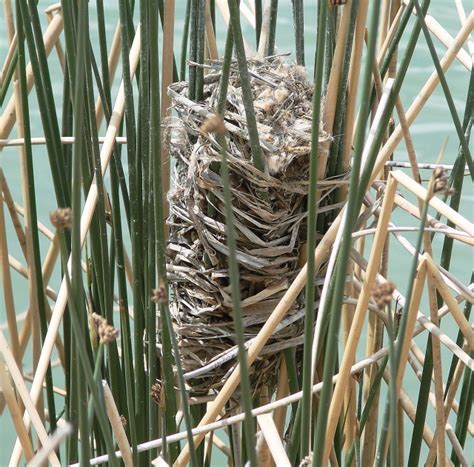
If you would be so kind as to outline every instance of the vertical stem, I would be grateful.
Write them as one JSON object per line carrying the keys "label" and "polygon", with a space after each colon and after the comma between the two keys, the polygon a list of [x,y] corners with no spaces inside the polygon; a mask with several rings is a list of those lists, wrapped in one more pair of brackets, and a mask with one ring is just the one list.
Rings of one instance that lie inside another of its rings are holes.
{"label": "vertical stem", "polygon": [[247,354],[245,347],[244,330],[242,320],[239,269],[236,253],[237,249],[234,225],[234,213],[233,215],[229,170],[227,160],[227,145],[224,135],[217,135],[218,141],[221,148],[221,157],[222,161],[221,172],[225,205],[225,211],[227,242],[229,251],[229,270],[233,308],[233,317],[235,333],[238,349],[238,356],[241,373],[241,389],[242,395],[241,399],[245,413],[244,430],[247,452],[251,467],[257,467],[257,456],[255,448],[255,430],[253,418],[251,413],[252,407],[252,402],[249,372],[247,361]]}
{"label": "vertical stem", "polygon": [[248,71],[244,45],[240,21],[239,9],[237,0],[228,0],[230,16],[230,24],[232,29],[240,76],[241,80],[242,96],[247,120],[249,139],[252,155],[252,159],[255,167],[264,172],[265,164],[260,145],[257,125],[253,103],[253,98]]}
{"label": "vertical stem", "polygon": [[255,0],[255,23],[256,43],[256,47],[258,51],[260,41],[260,37],[262,25],[262,15],[263,11],[262,6],[262,0]]}
{"label": "vertical stem", "polygon": [[[332,348],[333,342],[338,339],[340,318],[347,267],[352,240],[351,235],[356,216],[359,211],[356,198],[359,188],[359,173],[361,168],[362,154],[365,138],[366,120],[364,117],[357,128],[355,143],[354,159],[350,181],[346,221],[336,267],[334,291],[332,298],[329,327],[326,348],[323,376],[323,388],[321,392],[314,446],[316,450],[313,459],[313,466],[321,465],[323,461],[323,448],[333,436],[335,427],[335,420],[331,420],[331,430],[326,431],[328,424],[328,415],[332,389],[332,377],[334,373],[336,355]],[[380,3],[376,2],[373,9],[369,32],[368,52],[362,88],[362,102],[366,102],[370,95],[371,87],[372,67],[374,62]],[[324,459],[328,458],[329,452],[325,448]]]}
{"label": "vertical stem", "polygon": [[276,27],[278,12],[278,0],[270,0],[271,4],[270,17],[270,26],[267,47],[266,52],[266,56],[270,56],[274,54],[275,44],[276,31]]}
{"label": "vertical stem", "polygon": [[293,19],[295,38],[295,45],[296,61],[298,65],[305,66],[304,36],[304,11],[303,0],[292,0],[293,10]]}
{"label": "vertical stem", "polygon": [[314,282],[315,268],[315,258],[312,253],[316,246],[317,193],[317,183],[319,156],[319,139],[324,61],[327,15],[327,2],[322,2],[318,25],[316,59],[315,78],[315,84],[312,103],[313,108],[312,119],[310,165],[309,171],[308,220],[307,248],[310,253],[307,260],[306,290],[304,330],[303,365],[303,380],[302,385],[303,397],[301,401],[301,425],[300,456],[302,460],[310,453],[311,425],[312,421],[311,412],[312,386],[312,346],[314,318],[315,286]]}

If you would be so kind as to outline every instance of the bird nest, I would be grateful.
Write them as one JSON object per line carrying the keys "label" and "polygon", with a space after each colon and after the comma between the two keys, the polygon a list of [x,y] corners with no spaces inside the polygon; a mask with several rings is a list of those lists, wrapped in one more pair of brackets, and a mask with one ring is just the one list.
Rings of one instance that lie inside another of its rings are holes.
{"label": "bird nest", "polygon": [[[252,162],[239,73],[234,65],[231,70],[224,120],[227,131],[227,155],[229,166],[238,262],[240,270],[240,287],[245,338],[247,342],[255,337],[304,263],[307,215],[307,204],[313,87],[302,68],[275,60],[262,62],[248,62],[261,148],[266,162],[265,173],[256,169]],[[220,64],[213,64],[204,81],[204,99],[198,104],[187,99],[188,85],[184,82],[174,84],[169,89],[174,111],[179,115],[170,126],[170,153],[175,159],[173,187],[170,193],[169,241],[167,250],[171,313],[178,338],[185,377],[194,393],[202,394],[221,387],[236,364],[237,352],[233,322],[222,180],[220,174],[220,148],[214,135],[205,133],[200,129],[203,122],[215,113],[219,91]],[[254,390],[274,382],[279,360],[276,355],[285,348],[300,346],[303,342],[304,302],[301,296],[291,308],[251,368],[251,379]],[[338,208],[328,203],[329,194],[341,183],[340,179],[320,180],[318,201],[326,212]],[[330,136],[320,130],[320,147]],[[315,279],[318,288],[322,280]]]}

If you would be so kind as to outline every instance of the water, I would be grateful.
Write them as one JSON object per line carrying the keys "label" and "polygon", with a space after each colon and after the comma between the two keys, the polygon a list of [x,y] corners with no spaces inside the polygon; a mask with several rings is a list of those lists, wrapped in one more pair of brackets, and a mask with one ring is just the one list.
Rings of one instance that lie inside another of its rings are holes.
{"label": "water", "polygon": [[[452,163],[456,157],[458,144],[455,129],[446,105],[444,94],[439,86],[411,129],[419,162],[434,162],[444,142],[448,137],[448,144],[442,163]],[[49,212],[56,208],[46,151],[44,147],[36,146],[34,150],[35,179],[39,219],[49,227]],[[406,110],[434,69],[425,41],[422,34],[400,95]],[[457,60],[446,74],[458,113],[462,119],[464,109],[469,76],[466,70]],[[16,201],[22,204],[18,148],[6,148],[0,155],[0,161]],[[290,0],[280,1],[280,9],[277,27],[277,45],[280,52],[293,51],[294,43]],[[403,293],[406,289],[407,271],[411,256],[392,240],[391,261],[389,267],[389,276]],[[438,0],[432,3],[430,12],[450,34],[455,35],[461,25],[452,0]],[[473,256],[472,250],[456,242],[451,271],[467,284],[469,280]],[[306,63],[312,68],[314,57],[314,43],[316,31],[316,2],[307,3],[305,8],[306,46]],[[0,419],[0,465],[7,465],[15,437],[14,431],[8,414],[4,413]],[[61,114],[62,76],[56,54],[52,52],[49,60],[52,72],[53,90],[59,118]],[[33,136],[39,136],[43,134],[36,96],[33,91],[29,100]],[[107,29],[110,46],[118,15],[118,8],[114,2],[104,2],[106,7]],[[175,38],[178,50],[182,35],[185,0],[177,0],[176,5],[176,22]],[[473,193],[471,184],[465,194],[459,211],[472,220]],[[7,214],[9,251],[17,259],[23,258]],[[0,24],[0,64],[4,61],[7,51],[7,45],[2,17]],[[16,293],[15,304],[18,315],[25,310],[28,302],[26,293]],[[456,338],[457,326],[449,318],[443,321],[442,329],[452,338]],[[11,272],[16,290],[24,289],[26,284],[19,274]],[[395,218],[400,225],[418,225],[412,218],[399,214]],[[408,161],[405,149],[402,143],[394,155],[395,160]],[[221,50],[225,31],[223,21],[218,21],[217,32]],[[254,42],[254,32],[244,20],[244,32],[249,43]],[[413,394],[417,394],[417,382],[411,370],[407,369],[409,376],[408,391],[413,383]],[[450,361],[450,353],[443,350],[443,371],[445,375]],[[41,253],[44,260],[49,242],[41,237]],[[59,276],[52,277],[51,286],[57,291],[59,284]],[[4,322],[3,293],[0,303],[0,322]],[[97,29],[91,13],[91,35],[97,35]],[[40,0],[39,11],[43,11],[51,2]],[[441,238],[435,238],[434,251],[440,251]],[[417,341],[424,350],[426,338],[424,333]],[[435,40],[439,56],[446,50]],[[405,234],[411,241],[415,240],[414,234]],[[430,173],[423,172],[426,179]],[[406,38],[401,47],[401,55]],[[413,201],[412,196],[406,197]],[[407,430],[407,436],[412,432]]]}

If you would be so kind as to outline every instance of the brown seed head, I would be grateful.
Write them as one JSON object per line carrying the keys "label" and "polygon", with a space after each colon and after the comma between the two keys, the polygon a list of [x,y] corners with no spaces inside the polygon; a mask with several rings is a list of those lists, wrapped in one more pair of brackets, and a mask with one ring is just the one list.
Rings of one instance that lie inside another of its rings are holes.
{"label": "brown seed head", "polygon": [[162,284],[157,288],[152,290],[152,295],[151,299],[153,303],[158,304],[162,304],[166,303],[167,299],[167,296],[165,288]]}
{"label": "brown seed head", "polygon": [[125,428],[127,426],[128,422],[124,415],[120,415],[120,419],[123,427]]}
{"label": "brown seed head", "polygon": [[386,306],[390,304],[392,299],[392,295],[395,289],[395,285],[391,281],[383,283],[376,286],[372,291],[372,297],[376,304],[379,309],[383,309]]}
{"label": "brown seed head", "polygon": [[450,187],[446,169],[442,167],[437,167],[433,172],[434,183],[433,186],[433,194],[444,194],[450,196],[455,194],[454,188]]}
{"label": "brown seed head", "polygon": [[159,406],[163,405],[162,404],[162,382],[157,379],[155,383],[152,385],[150,393],[151,397],[155,403]]}
{"label": "brown seed head", "polygon": [[59,208],[54,211],[50,213],[50,220],[53,225],[57,230],[62,231],[66,229],[70,229],[72,224],[72,212],[70,208]]}
{"label": "brown seed head", "polygon": [[99,344],[105,344],[115,340],[119,336],[119,331],[112,326],[107,323],[107,320],[100,315],[96,313],[92,313],[92,317],[96,330],[96,332],[99,337]]}
{"label": "brown seed head", "polygon": [[226,130],[225,125],[222,116],[214,114],[205,119],[200,128],[202,132],[207,133],[215,133],[221,135],[226,135]]}

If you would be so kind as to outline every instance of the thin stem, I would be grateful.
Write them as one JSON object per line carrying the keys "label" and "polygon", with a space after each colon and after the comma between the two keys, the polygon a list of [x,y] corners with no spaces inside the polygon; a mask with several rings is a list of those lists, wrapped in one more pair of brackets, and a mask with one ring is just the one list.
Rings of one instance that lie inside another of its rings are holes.
{"label": "thin stem", "polygon": [[274,54],[275,44],[276,32],[276,28],[278,13],[278,0],[270,0],[270,20],[269,33],[266,52],[266,56],[270,56]]}
{"label": "thin stem", "polygon": [[[362,118],[356,132],[354,156],[350,182],[347,209],[346,222],[336,268],[334,283],[334,291],[332,295],[332,300],[323,374],[323,388],[320,399],[314,442],[313,466],[321,465],[322,461],[326,435],[327,419],[332,389],[331,379],[334,373],[336,354],[333,350],[332,346],[338,339],[340,319],[346,276],[347,267],[351,245],[351,235],[356,216],[358,212],[357,195],[360,186],[359,173],[360,173],[367,120]],[[380,2],[375,2],[373,9],[369,32],[369,38],[366,64],[363,81],[361,102],[367,102],[370,95],[372,71],[375,55],[376,41],[380,6]]]}
{"label": "thin stem", "polygon": [[305,66],[304,36],[304,11],[303,0],[292,0],[293,10],[293,20],[295,39],[295,45],[296,61],[298,65]]}
{"label": "thin stem", "polygon": [[238,356],[241,375],[241,390],[242,394],[241,399],[245,413],[244,430],[247,452],[251,467],[257,467],[258,464],[255,446],[255,431],[254,422],[252,416],[252,402],[249,371],[247,361],[247,353],[245,348],[244,329],[242,321],[239,269],[236,252],[237,250],[234,223],[234,216],[232,206],[232,200],[230,188],[230,179],[227,158],[227,147],[225,136],[221,135],[217,135],[217,139],[221,149],[221,172],[224,196],[227,242],[229,253],[228,259],[233,309],[232,313],[238,350]]}
{"label": "thin stem", "polygon": [[[327,18],[327,2],[322,2],[318,26],[316,60],[315,81],[312,103],[313,108],[311,138],[310,166],[309,171],[308,217],[307,250],[312,253],[316,246],[317,195],[317,186],[319,151],[319,139],[324,63],[324,59]],[[311,416],[312,356],[312,344],[314,321],[315,283],[314,285],[315,267],[315,261],[314,254],[310,253],[307,260],[305,315],[303,371],[303,380],[302,387],[303,393],[302,406],[300,455],[302,459],[308,455],[310,450],[311,426]]]}
{"label": "thin stem", "polygon": [[237,0],[228,0],[230,15],[230,24],[232,28],[236,53],[241,81],[242,95],[248,127],[249,140],[252,154],[253,163],[258,170],[264,171],[265,164],[262,152],[260,146],[257,125],[253,103],[253,97],[250,82],[240,21],[239,9]]}

